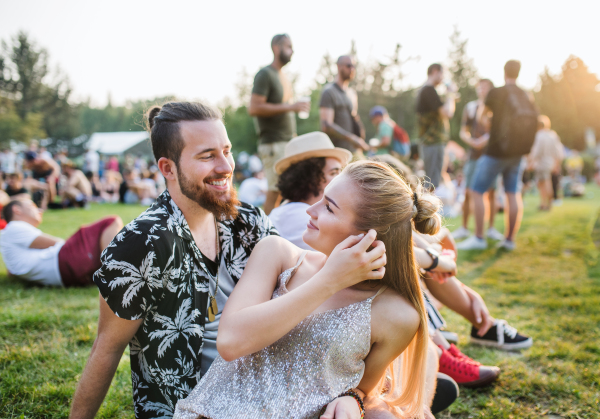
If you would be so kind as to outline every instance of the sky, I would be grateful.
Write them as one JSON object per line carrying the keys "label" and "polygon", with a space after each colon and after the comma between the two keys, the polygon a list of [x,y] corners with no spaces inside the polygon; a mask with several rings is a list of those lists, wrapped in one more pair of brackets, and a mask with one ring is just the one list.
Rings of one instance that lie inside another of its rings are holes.
{"label": "sky", "polygon": [[405,64],[406,84],[416,86],[424,83],[428,64],[446,61],[450,45],[449,38],[455,24],[468,41],[467,51],[482,77],[490,78],[498,85],[503,84],[503,65],[509,58],[522,61],[520,86],[534,89],[545,66],[556,75],[569,55],[579,56],[595,74],[600,74],[600,1],[513,0],[495,1],[427,1],[381,0],[376,2],[305,0],[290,2],[283,1],[129,0],[114,1],[64,0],[0,0],[0,39],[7,41],[20,30],[24,30],[41,46],[47,49],[52,67],[58,67],[68,75],[74,90],[73,99],[79,101],[89,99],[94,106],[105,106],[110,95],[113,104],[120,105],[127,101],[170,95],[189,100],[206,100],[214,104],[236,97],[236,86],[244,70],[251,74],[271,62],[270,39],[277,33],[290,33],[295,52],[286,71],[299,75],[295,93],[302,97],[311,85],[325,52],[335,57],[349,52],[351,40],[356,41],[358,60],[365,62],[376,60],[383,61],[392,54],[397,43],[401,44],[403,57],[420,57]]}

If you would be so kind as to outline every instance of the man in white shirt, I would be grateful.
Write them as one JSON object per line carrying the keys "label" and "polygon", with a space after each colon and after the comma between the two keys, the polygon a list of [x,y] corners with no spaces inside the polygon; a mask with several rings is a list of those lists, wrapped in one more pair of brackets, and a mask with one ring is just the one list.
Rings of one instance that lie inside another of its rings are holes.
{"label": "man in white shirt", "polygon": [[0,234],[0,252],[9,274],[40,285],[53,286],[79,286],[92,285],[92,274],[101,267],[100,254],[123,227],[122,220],[117,216],[109,216],[95,223],[82,227],[66,241],[46,234],[37,228],[42,220],[42,215],[37,206],[29,199],[19,199],[12,201],[2,209],[2,216],[8,223]]}

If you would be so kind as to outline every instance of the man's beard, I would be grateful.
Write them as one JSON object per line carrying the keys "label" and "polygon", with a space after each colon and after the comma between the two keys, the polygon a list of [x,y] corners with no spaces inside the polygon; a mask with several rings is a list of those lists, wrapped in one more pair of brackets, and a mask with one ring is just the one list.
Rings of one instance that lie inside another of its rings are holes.
{"label": "man's beard", "polygon": [[287,54],[283,51],[282,50],[279,54],[279,59],[282,64],[285,65],[291,61],[291,55],[285,55]]}
{"label": "man's beard", "polygon": [[[179,176],[179,186],[182,194],[199,205],[206,210],[212,213],[216,219],[220,220],[227,219],[235,219],[238,214],[238,210],[236,206],[240,205],[235,188],[231,187],[225,192],[219,194],[202,187],[196,182],[194,182],[185,176],[182,171],[178,170]],[[225,200],[219,198],[219,195],[228,195],[229,199]]]}

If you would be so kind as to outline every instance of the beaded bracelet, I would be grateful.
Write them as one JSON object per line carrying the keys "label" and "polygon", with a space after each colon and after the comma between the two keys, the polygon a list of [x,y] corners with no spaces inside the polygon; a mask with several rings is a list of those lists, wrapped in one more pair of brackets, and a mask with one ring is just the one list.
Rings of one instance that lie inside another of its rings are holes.
{"label": "beaded bracelet", "polygon": [[[354,398],[358,404],[359,410],[361,414],[360,419],[364,419],[365,410],[364,408],[364,404],[362,398],[353,390],[351,389],[339,395],[337,398],[348,396]],[[328,405],[324,405],[326,406],[323,406],[319,413],[319,417],[321,417],[325,412]]]}
{"label": "beaded bracelet", "polygon": [[349,396],[354,398],[358,404],[361,415],[361,419],[364,419],[365,410],[363,401],[359,394],[357,393],[352,389],[349,390],[343,393],[338,396],[339,397]]}

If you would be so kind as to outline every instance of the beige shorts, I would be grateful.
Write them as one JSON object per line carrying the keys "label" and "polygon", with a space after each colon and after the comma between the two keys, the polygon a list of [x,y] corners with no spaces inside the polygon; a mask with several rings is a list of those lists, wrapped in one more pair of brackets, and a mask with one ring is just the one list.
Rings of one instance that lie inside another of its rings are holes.
{"label": "beige shorts", "polygon": [[534,173],[534,177],[536,181],[543,181],[549,179],[551,179],[551,174],[552,176],[551,170],[537,169],[536,169]]}
{"label": "beige shorts", "polygon": [[263,168],[268,184],[268,191],[278,191],[277,186],[278,176],[275,172],[274,167],[275,163],[280,159],[284,157],[285,147],[288,143],[284,141],[282,142],[278,142],[266,144],[260,144],[258,147],[258,154],[263,164]]}

